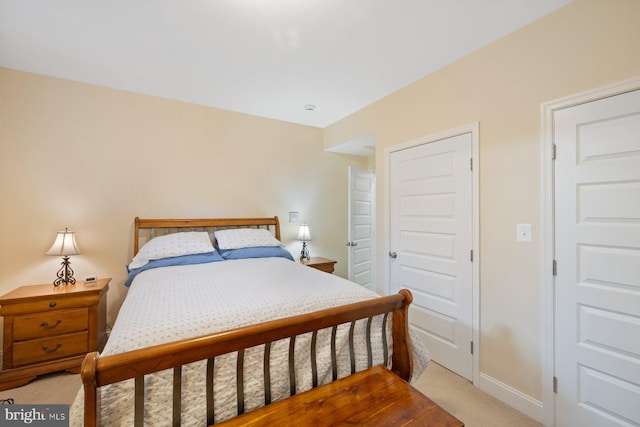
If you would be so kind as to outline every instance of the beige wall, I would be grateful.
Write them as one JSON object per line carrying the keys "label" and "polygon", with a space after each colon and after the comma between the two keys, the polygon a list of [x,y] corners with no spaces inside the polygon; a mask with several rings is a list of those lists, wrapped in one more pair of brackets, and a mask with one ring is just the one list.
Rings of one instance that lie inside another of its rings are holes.
{"label": "beige wall", "polygon": [[288,212],[296,209],[311,226],[314,239],[310,244],[311,254],[338,259],[337,274],[346,275],[347,191],[347,169],[350,165],[366,168],[366,158],[323,152],[322,129],[277,121],[0,68],[0,295],[18,286],[52,281],[61,259],[43,255],[53,241],[56,231],[67,226],[75,231],[82,254],[71,258],[77,279],[90,274],[114,277],[109,293],[109,324],[113,321],[125,293],[122,283],[126,277],[125,267],[132,255],[133,220],[134,216],[174,218],[256,216],[280,216],[283,240],[295,255],[302,245],[294,240],[298,225],[288,223]]}
{"label": "beige wall", "polygon": [[[569,5],[325,129],[323,142],[327,148],[375,131],[377,145],[378,205],[378,278],[382,277],[385,250],[383,233],[384,215],[384,181],[388,180],[384,152],[384,148],[477,121],[480,125],[480,354],[480,372],[537,400],[542,400],[541,259],[542,243],[539,226],[541,217],[541,104],[545,102],[640,75],[640,0],[577,0]],[[528,244],[516,242],[516,223],[533,223],[533,242]]]}

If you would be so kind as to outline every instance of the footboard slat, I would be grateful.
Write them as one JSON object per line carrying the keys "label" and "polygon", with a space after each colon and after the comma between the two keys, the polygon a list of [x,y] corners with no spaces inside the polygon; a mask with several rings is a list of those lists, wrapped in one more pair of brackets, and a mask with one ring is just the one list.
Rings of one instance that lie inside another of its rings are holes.
{"label": "footboard slat", "polygon": [[386,326],[388,317],[388,313],[384,313],[386,314],[383,317],[382,327],[382,331],[383,351],[384,355],[383,357],[386,362],[388,359],[388,348],[386,332]]}
{"label": "footboard slat", "polygon": [[356,321],[352,321],[350,325],[349,334],[349,348],[350,364],[351,374],[355,373],[356,369],[355,352],[354,335],[355,325]]}
{"label": "footboard slat", "polygon": [[237,392],[237,414],[239,415],[244,413],[244,349],[242,349],[237,352],[236,384]]}
{"label": "footboard slat", "polygon": [[207,358],[206,397],[207,423],[207,425],[211,425],[215,423],[214,404],[214,378],[215,358]]}
{"label": "footboard slat", "polygon": [[144,423],[144,376],[140,376],[135,378],[135,396],[134,405],[135,407],[134,424],[135,427],[143,427]]}
{"label": "footboard slat", "polygon": [[289,346],[289,368],[290,390],[290,395],[296,395],[296,384],[295,361],[295,345],[296,335],[290,337]]}
{"label": "footboard slat", "polygon": [[264,381],[265,401],[265,405],[271,404],[271,383],[270,366],[270,362],[271,342],[267,342],[265,345],[263,364],[264,368]]}
{"label": "footboard slat", "polygon": [[[367,321],[366,332],[367,355],[367,368],[371,368],[373,365],[373,355],[371,337],[371,330],[373,318],[369,317]],[[387,360],[386,358],[383,360]]]}
{"label": "footboard slat", "polygon": [[310,355],[311,359],[312,379],[312,388],[318,387],[318,380],[317,357],[316,353],[317,339],[317,335],[318,331],[313,331],[312,336]]}
{"label": "footboard slat", "polygon": [[181,426],[181,406],[182,384],[182,365],[174,368],[173,375],[173,400],[172,425],[175,427]]}
{"label": "footboard slat", "polygon": [[337,378],[337,360],[336,343],[337,329],[337,325],[336,325],[332,327],[331,340],[331,355],[332,377],[332,381],[335,381]]}
{"label": "footboard slat", "polygon": [[[134,426],[143,426],[145,410],[145,375],[173,368],[173,425],[179,425],[181,421],[182,366],[193,362],[207,360],[206,375],[206,413],[208,426],[215,423],[215,357],[238,352],[236,383],[237,381],[238,414],[244,413],[244,349],[251,348],[264,345],[264,379],[265,405],[272,401],[270,365],[272,343],[289,338],[289,374],[291,394],[296,394],[295,344],[297,335],[312,333],[310,355],[313,374],[313,388],[318,386],[317,345],[318,329],[331,329],[330,353],[332,376],[334,382],[338,376],[337,330],[341,324],[345,328],[350,324],[348,349],[352,373],[356,367],[354,332],[357,320],[368,319],[366,329],[367,365],[373,364],[371,336],[372,317],[382,315],[382,332],[381,336],[385,365],[391,358],[391,370],[407,381],[411,378],[412,366],[408,333],[408,308],[413,298],[409,291],[403,290],[397,294],[361,302],[216,333],[208,335],[102,357],[96,351],[86,356],[81,369],[81,376],[85,392],[85,426],[95,426],[98,421],[99,405],[99,387],[134,378],[135,386]],[[393,339],[393,351],[390,355],[387,334],[387,323],[389,313],[393,314],[391,332]],[[348,331],[341,329],[341,335]]]}

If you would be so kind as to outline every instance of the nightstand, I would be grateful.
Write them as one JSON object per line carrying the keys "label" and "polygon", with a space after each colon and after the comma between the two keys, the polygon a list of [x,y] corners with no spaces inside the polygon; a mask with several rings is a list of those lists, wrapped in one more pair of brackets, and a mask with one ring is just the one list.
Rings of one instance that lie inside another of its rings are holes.
{"label": "nightstand", "polygon": [[0,391],[26,384],[38,375],[63,370],[79,373],[80,367],[86,353],[102,349],[106,340],[106,297],[110,278],[105,278],[93,283],[80,283],[73,285],[55,287],[51,284],[22,286],[0,297],[0,315],[4,317],[3,340],[3,369],[0,373]]}
{"label": "nightstand", "polygon": [[334,267],[337,261],[325,258],[319,257],[311,257],[310,261],[299,261],[303,264],[316,269],[332,274],[334,271]]}

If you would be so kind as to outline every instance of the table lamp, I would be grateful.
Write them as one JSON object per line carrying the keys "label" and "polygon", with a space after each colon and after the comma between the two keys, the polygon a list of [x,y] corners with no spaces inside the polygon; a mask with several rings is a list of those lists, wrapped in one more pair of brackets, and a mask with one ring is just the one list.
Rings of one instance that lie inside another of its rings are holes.
{"label": "table lamp", "polygon": [[309,225],[304,223],[299,227],[299,231],[296,239],[303,242],[303,244],[300,256],[300,261],[304,260],[309,261],[310,257],[308,248],[306,244],[307,241],[311,241],[312,239],[310,232]]}
{"label": "table lamp", "polygon": [[59,256],[63,256],[62,266],[57,273],[57,279],[55,279],[53,283],[55,287],[60,285],[75,284],[76,280],[73,276],[73,271],[70,267],[69,255],[78,255],[80,252],[75,240],[75,232],[69,231],[66,227],[64,231],[58,231],[56,238],[52,246],[46,253],[46,255]]}

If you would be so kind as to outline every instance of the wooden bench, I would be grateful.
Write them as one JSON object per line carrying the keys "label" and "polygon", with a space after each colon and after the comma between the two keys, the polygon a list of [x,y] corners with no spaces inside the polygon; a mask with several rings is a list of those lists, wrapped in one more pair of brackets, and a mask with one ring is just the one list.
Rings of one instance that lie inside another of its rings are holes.
{"label": "wooden bench", "polygon": [[388,369],[379,365],[285,399],[217,424],[220,427],[247,426],[302,426],[306,425],[319,426],[356,425],[371,427],[407,426],[454,427],[462,427],[464,424]]}

